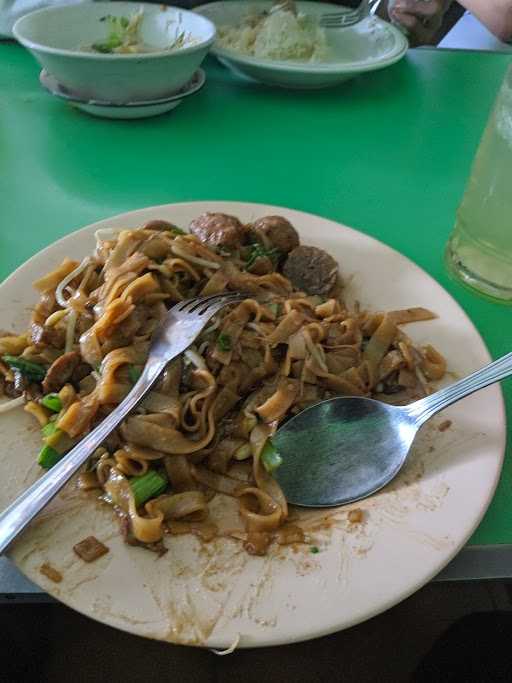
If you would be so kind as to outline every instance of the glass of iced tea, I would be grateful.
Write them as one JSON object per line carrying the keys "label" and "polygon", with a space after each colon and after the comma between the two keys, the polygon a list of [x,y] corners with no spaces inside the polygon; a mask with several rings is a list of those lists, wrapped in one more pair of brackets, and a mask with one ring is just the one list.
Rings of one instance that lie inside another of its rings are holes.
{"label": "glass of iced tea", "polygon": [[457,212],[455,226],[447,246],[445,257],[448,270],[466,285],[496,300],[512,304],[512,67],[509,67],[483,135],[473,163],[469,180]]}

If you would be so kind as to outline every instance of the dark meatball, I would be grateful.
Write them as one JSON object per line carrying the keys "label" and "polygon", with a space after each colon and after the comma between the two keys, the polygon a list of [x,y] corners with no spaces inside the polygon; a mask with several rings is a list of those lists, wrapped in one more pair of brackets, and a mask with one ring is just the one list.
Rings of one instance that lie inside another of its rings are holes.
{"label": "dark meatball", "polygon": [[335,285],[338,274],[338,266],[333,257],[323,250],[312,246],[299,246],[290,253],[283,267],[283,273],[292,283],[295,288],[309,294],[324,295],[329,293]]}
{"label": "dark meatball", "polygon": [[278,249],[283,252],[287,253],[298,247],[300,243],[298,234],[296,230],[286,218],[279,216],[267,216],[257,220],[253,223],[252,228],[258,238],[260,236],[266,247],[273,247]]}
{"label": "dark meatball", "polygon": [[237,249],[244,243],[246,235],[246,229],[236,217],[221,213],[212,213],[208,212],[201,215],[190,223],[190,232],[195,235],[198,239],[209,247],[213,248],[222,247],[229,249]]}

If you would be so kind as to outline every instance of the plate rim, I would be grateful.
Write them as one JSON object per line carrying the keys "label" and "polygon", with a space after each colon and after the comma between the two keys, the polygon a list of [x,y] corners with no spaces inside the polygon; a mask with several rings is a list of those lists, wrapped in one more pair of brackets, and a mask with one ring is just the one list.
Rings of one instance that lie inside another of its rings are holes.
{"label": "plate rim", "polygon": [[[102,100],[88,99],[83,99],[71,91],[68,93],[62,90],[63,87],[52,74],[43,67],[39,75],[39,81],[42,87],[51,95],[63,100],[79,105],[97,108],[114,109],[137,109],[147,107],[153,107],[180,102],[184,99],[199,92],[203,88],[206,83],[206,72],[199,66],[188,82],[178,90],[168,97],[152,100],[131,101],[124,103],[115,103]],[[58,89],[52,89],[47,79],[53,79]]]}
{"label": "plate rim", "polygon": [[[132,219],[138,214],[173,210],[179,207],[183,209],[192,208],[196,205],[204,210],[212,210],[229,205],[231,211],[264,208],[271,211],[299,214],[306,217],[313,217],[332,224],[333,228],[360,235],[391,254],[398,255],[443,293],[456,306],[463,318],[465,323],[469,325],[488,360],[492,358],[485,342],[477,329],[465,311],[451,294],[432,276],[406,255],[383,242],[364,232],[327,217],[307,211],[257,202],[208,199],[152,205],[109,216],[69,232],[42,249],[21,264],[0,283],[0,294],[3,286],[20,276],[22,270],[48,255],[54,247],[68,240],[78,233],[89,233],[92,237],[95,230],[107,221]],[[477,528],[485,515],[492,501],[502,474],[505,455],[507,429],[505,405],[501,384],[496,384],[496,413],[500,428],[500,457],[494,480],[487,493],[486,500],[465,537],[457,542],[448,550],[443,552],[441,561],[436,562],[434,568],[422,577],[420,582],[416,579],[413,586],[397,595],[398,590],[387,600],[377,605],[375,609],[366,611],[363,619],[355,615],[353,618],[297,635],[282,635],[263,632],[259,640],[239,645],[240,649],[274,646],[297,643],[335,633],[363,622],[383,612],[406,599],[432,580],[458,553]],[[56,599],[84,615],[116,628],[144,637],[159,640],[158,637],[144,634],[124,621],[122,625],[113,624],[107,619],[102,619],[67,601],[66,597],[59,594]],[[214,642],[202,643],[199,647],[213,648],[225,646],[225,642],[219,639]],[[52,586],[41,586],[36,576],[28,578],[39,586],[52,596]]]}

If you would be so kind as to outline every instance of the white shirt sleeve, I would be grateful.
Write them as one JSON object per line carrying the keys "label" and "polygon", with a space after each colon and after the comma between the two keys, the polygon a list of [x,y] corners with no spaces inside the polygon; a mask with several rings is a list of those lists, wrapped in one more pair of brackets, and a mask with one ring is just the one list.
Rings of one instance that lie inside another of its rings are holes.
{"label": "white shirt sleeve", "polygon": [[466,49],[507,52],[512,52],[512,46],[501,41],[497,38],[479,21],[470,13],[470,12],[466,12],[450,31],[443,38],[437,46],[441,48]]}

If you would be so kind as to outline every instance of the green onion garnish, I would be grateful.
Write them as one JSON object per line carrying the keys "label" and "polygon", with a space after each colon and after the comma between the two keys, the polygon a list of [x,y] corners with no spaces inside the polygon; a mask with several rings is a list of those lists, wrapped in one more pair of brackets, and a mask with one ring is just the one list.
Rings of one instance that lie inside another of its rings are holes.
{"label": "green onion garnish", "polygon": [[144,475],[133,477],[129,481],[134,497],[136,507],[140,506],[150,499],[158,496],[165,491],[168,482],[166,477],[154,470],[150,469]]}
{"label": "green onion garnish", "polygon": [[55,432],[60,431],[56,425],[56,421],[51,421],[41,428],[41,431],[44,438],[47,438],[53,435]]}
{"label": "green onion garnish", "polygon": [[224,333],[220,333],[217,341],[217,345],[220,350],[224,352],[229,352],[232,348],[232,341],[230,336]]}
{"label": "green onion garnish", "polygon": [[46,376],[46,370],[42,365],[27,360],[21,357],[17,357],[9,355],[3,355],[2,360],[12,369],[17,370],[30,381],[41,381]]}
{"label": "green onion garnish", "polygon": [[122,40],[117,36],[111,36],[104,41],[99,41],[92,44],[92,49],[97,52],[107,54],[112,53],[114,49],[120,47],[122,44]]}
{"label": "green onion garnish", "polygon": [[315,554],[319,553],[319,548],[316,546],[311,546],[310,548],[310,552],[313,554]]}
{"label": "green onion garnish", "polygon": [[41,403],[43,406],[56,413],[60,412],[62,409],[62,402],[58,394],[54,393],[50,393],[45,396],[41,399]]}
{"label": "green onion garnish", "polygon": [[271,474],[276,469],[282,464],[282,458],[276,450],[268,439],[261,453],[261,460],[267,472]]}
{"label": "green onion garnish", "polygon": [[275,302],[273,303],[266,304],[266,306],[276,317],[278,316],[280,307],[278,303]]}
{"label": "green onion garnish", "polygon": [[176,226],[174,226],[168,230],[173,235],[183,235],[187,234],[185,231],[180,228]]}
{"label": "green onion garnish", "polygon": [[128,370],[128,375],[131,383],[134,384],[137,382],[142,372],[140,369],[133,365],[129,365]]}
{"label": "green onion garnish", "polygon": [[266,249],[263,245],[257,242],[249,245],[248,256],[246,264],[246,269],[248,269],[253,265],[257,258],[264,257],[269,258],[274,265],[275,265],[281,256],[282,255],[280,250],[276,248]]}
{"label": "green onion garnish", "polygon": [[41,450],[38,457],[38,463],[41,467],[45,469],[49,469],[55,465],[64,455],[59,453],[56,450],[49,446],[45,445]]}

